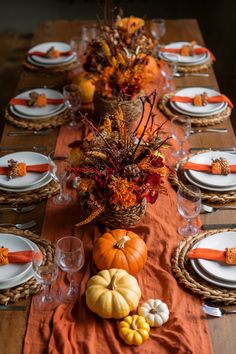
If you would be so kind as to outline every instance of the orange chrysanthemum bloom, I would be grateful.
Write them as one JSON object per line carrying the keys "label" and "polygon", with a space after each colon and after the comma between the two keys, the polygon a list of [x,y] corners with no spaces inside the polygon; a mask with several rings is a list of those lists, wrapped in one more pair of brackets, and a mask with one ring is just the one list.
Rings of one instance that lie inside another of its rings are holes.
{"label": "orange chrysanthemum bloom", "polygon": [[113,194],[110,199],[110,203],[116,205],[116,209],[123,208],[127,208],[135,205],[137,200],[136,196],[134,193],[134,191],[139,189],[139,187],[132,182],[127,181],[127,178],[123,179],[122,177],[118,177],[118,178],[114,180],[109,184],[109,188],[112,190]]}

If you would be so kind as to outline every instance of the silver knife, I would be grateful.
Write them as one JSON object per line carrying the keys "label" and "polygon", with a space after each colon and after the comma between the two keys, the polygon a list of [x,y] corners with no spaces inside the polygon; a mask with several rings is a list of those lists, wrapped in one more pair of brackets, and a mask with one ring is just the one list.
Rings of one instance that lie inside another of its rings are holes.
{"label": "silver knife", "polygon": [[226,228],[232,229],[236,228],[236,224],[203,224],[202,227],[203,230],[209,230],[224,229],[228,229]]}
{"label": "silver knife", "polygon": [[186,77],[190,76],[197,77],[209,77],[209,74],[207,73],[188,73],[176,72],[175,74],[174,72],[174,77]]}
{"label": "silver knife", "polygon": [[27,306],[23,306],[7,305],[0,305],[0,311],[25,311],[29,308]]}
{"label": "silver knife", "polygon": [[190,132],[191,134],[200,133],[214,132],[217,133],[227,133],[228,131],[227,129],[223,128],[210,128],[204,129],[204,128],[202,129],[192,129]]}
{"label": "silver knife", "polygon": [[214,151],[221,151],[233,153],[236,153],[236,147],[218,147],[212,148],[204,147],[206,148],[202,147],[192,147],[188,150],[193,151],[199,151],[203,150]]}
{"label": "silver knife", "polygon": [[25,151],[29,150],[38,151],[47,151],[47,147],[45,146],[26,146],[22,147],[16,146],[1,146],[0,149],[0,151]]}

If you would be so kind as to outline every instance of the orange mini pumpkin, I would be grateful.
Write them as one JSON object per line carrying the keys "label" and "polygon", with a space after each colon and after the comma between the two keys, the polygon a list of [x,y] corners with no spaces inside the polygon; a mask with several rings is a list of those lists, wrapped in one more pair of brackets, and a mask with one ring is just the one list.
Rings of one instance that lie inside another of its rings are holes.
{"label": "orange mini pumpkin", "polygon": [[147,259],[147,248],[145,242],[136,234],[134,232],[122,229],[117,229],[105,233],[99,238],[96,241],[93,248],[93,259],[95,264],[99,270],[114,268],[126,270],[129,274],[134,275],[140,271],[144,266]]}
{"label": "orange mini pumpkin", "polygon": [[[145,58],[145,65],[143,70],[143,74],[147,82],[154,80],[155,80],[159,72],[158,64],[157,63],[156,59],[149,55],[148,54]],[[141,58],[145,56],[146,55],[142,53],[139,55]]]}

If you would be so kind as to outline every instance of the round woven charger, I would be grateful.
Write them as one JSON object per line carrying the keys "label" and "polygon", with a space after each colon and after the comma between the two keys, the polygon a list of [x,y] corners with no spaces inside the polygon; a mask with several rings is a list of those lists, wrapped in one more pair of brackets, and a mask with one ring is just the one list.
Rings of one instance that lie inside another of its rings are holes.
{"label": "round woven charger", "polygon": [[48,128],[54,128],[62,125],[66,123],[70,120],[70,116],[68,108],[63,112],[55,116],[43,119],[41,119],[33,120],[20,118],[10,113],[8,107],[5,111],[5,119],[15,126],[29,130],[37,130],[37,131]]}
{"label": "round woven charger", "polygon": [[224,231],[236,231],[236,229],[223,229],[221,230],[213,231],[209,231],[201,233],[195,236],[191,236],[181,241],[177,247],[173,255],[172,261],[172,270],[175,276],[179,282],[185,287],[195,294],[199,296],[205,300],[209,300],[213,302],[223,302],[225,305],[236,304],[236,289],[231,289],[217,286],[203,279],[195,273],[188,259],[187,254],[190,251],[194,244],[210,235]]}
{"label": "round woven charger", "polygon": [[59,66],[51,67],[42,67],[35,65],[32,64],[27,61],[27,59],[26,58],[23,62],[23,66],[27,69],[35,72],[39,72],[48,74],[59,73],[64,73],[68,71],[73,70],[78,67],[78,64],[75,60],[75,62]]}
{"label": "round woven charger", "polygon": [[144,215],[146,210],[146,199],[143,199],[141,203],[132,207],[128,208],[124,210],[115,210],[111,208],[110,209],[106,209],[103,213],[96,218],[96,220],[112,228],[128,227],[133,225],[137,223]]}
{"label": "round woven charger", "polygon": [[[201,197],[203,201],[207,201],[209,203],[213,203],[224,204],[236,201],[236,189],[232,191],[224,192],[218,192],[206,190],[199,187],[201,191]],[[187,185],[191,183],[185,178],[183,171],[182,166],[186,161],[186,157],[185,159],[183,159],[177,163],[175,170],[172,171],[169,176],[169,179],[172,185],[176,186],[177,188],[186,186]],[[203,150],[193,154],[189,154],[189,157],[202,153],[207,151],[208,150]]]}
{"label": "round woven charger", "polygon": [[[38,283],[37,285],[36,279],[32,277],[24,283],[13,288],[2,290],[0,290],[0,304],[6,305],[11,302],[12,303],[16,302],[21,299],[29,297],[31,294],[35,294],[42,288]],[[15,228],[0,228],[0,233],[12,233],[12,234],[24,237],[30,240],[36,244],[44,255],[46,256],[46,260],[49,262],[53,261],[54,257],[55,250],[55,246],[49,241],[41,238],[39,236],[28,230],[19,230]]]}
{"label": "round woven charger", "polygon": [[205,62],[205,63],[197,65],[190,66],[178,65],[178,70],[179,72],[188,73],[200,72],[206,70],[210,68],[212,64],[212,59],[210,59]]}
{"label": "round woven charger", "polygon": [[[227,106],[225,110],[220,113],[205,117],[197,118],[199,117],[192,117],[191,115],[187,114],[186,115],[190,117],[191,123],[194,126],[208,126],[217,124],[221,123],[229,118],[231,114],[231,109]],[[178,115],[182,114],[178,112],[173,109],[169,104],[169,99],[175,94],[173,93],[168,93],[163,95],[160,99],[158,103],[158,105],[162,112],[170,119],[177,115]]]}
{"label": "round woven charger", "polygon": [[26,205],[42,201],[44,199],[46,199],[51,197],[57,194],[60,190],[60,184],[57,182],[52,180],[52,181],[45,186],[41,187],[41,188],[26,192],[16,193],[17,192],[12,192],[0,191],[0,203],[7,203],[12,205],[13,206],[17,206],[22,204],[26,204]]}
{"label": "round woven charger", "polygon": [[94,113],[95,117],[100,119],[104,118],[107,114],[111,114],[112,115],[116,113],[118,109],[118,105],[121,108],[124,116],[125,121],[127,125],[128,126],[140,116],[142,111],[142,103],[140,99],[141,94],[135,98],[135,99],[123,101],[119,101],[114,99],[108,99],[104,98],[96,92],[95,92],[93,100],[94,108]]}

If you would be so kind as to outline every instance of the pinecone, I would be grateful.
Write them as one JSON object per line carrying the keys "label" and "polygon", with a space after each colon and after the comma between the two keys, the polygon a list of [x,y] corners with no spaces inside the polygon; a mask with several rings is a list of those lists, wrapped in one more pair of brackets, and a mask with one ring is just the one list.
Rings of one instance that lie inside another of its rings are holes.
{"label": "pinecone", "polygon": [[126,177],[131,178],[135,177],[140,174],[140,170],[138,166],[136,164],[133,164],[125,166],[124,171],[125,178]]}

